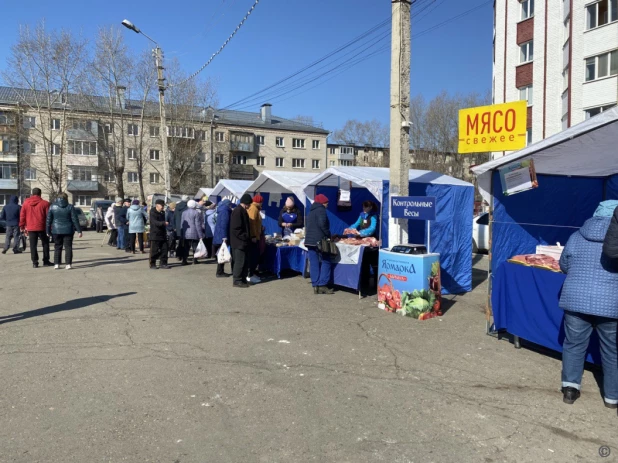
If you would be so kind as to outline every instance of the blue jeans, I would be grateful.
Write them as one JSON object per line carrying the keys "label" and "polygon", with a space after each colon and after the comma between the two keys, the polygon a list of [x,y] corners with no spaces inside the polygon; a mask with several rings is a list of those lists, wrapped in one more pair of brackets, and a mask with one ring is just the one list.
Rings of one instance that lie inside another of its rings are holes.
{"label": "blue jeans", "polygon": [[330,283],[332,275],[332,264],[330,256],[319,252],[316,247],[307,247],[309,260],[311,281],[313,287],[322,286],[326,286]]}
{"label": "blue jeans", "polygon": [[117,243],[117,249],[125,249],[126,245],[126,235],[127,227],[122,225],[121,225],[117,227],[118,232]]}
{"label": "blue jeans", "polygon": [[603,371],[603,389],[605,401],[613,404],[618,403],[618,358],[617,335],[618,320],[573,312],[565,311],[564,325],[565,337],[563,348],[562,386],[580,389],[586,353],[592,332],[595,328],[599,337]]}

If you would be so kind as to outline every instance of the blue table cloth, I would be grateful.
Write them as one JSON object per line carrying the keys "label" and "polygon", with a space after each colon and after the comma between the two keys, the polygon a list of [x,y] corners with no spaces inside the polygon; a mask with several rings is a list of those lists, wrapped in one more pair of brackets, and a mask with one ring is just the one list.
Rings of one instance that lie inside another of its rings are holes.
{"label": "blue table cloth", "polygon": [[[559,306],[559,297],[566,275],[546,270],[506,262],[501,265],[493,276],[492,296],[491,297],[495,328],[504,330],[523,339],[556,351],[561,352],[564,339],[563,311]],[[597,364],[601,363],[598,337],[594,331],[588,349],[587,361]]]}
{"label": "blue table cloth", "polygon": [[335,285],[346,287],[358,291],[360,288],[360,282],[362,270],[363,257],[365,252],[365,246],[359,246],[361,247],[357,264],[333,264],[333,281]]}
{"label": "blue table cloth", "polygon": [[303,274],[304,275],[307,257],[307,252],[297,246],[287,246],[277,247],[273,245],[267,245],[264,252],[263,261],[264,269],[269,271],[281,278],[281,271],[290,269]]}

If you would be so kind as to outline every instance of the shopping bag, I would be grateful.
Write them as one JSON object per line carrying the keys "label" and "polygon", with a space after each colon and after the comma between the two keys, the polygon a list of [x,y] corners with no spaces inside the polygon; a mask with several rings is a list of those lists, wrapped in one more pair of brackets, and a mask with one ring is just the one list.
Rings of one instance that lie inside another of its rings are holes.
{"label": "shopping bag", "polygon": [[230,263],[231,261],[231,255],[228,249],[228,247],[225,241],[224,240],[217,254],[218,263],[221,264]]}
{"label": "shopping bag", "polygon": [[193,255],[194,259],[205,257],[207,254],[207,250],[205,245],[203,241],[201,240],[200,239],[197,247]]}

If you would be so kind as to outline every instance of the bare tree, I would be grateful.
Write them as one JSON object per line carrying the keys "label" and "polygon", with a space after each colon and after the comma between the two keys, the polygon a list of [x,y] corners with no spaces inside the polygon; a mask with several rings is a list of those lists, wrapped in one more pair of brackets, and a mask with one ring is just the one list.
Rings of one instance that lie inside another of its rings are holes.
{"label": "bare tree", "polygon": [[354,145],[359,146],[368,145],[372,147],[389,147],[389,128],[376,119],[364,122],[354,119],[348,120],[340,130],[336,130],[333,135],[333,139],[338,143],[349,145]]}

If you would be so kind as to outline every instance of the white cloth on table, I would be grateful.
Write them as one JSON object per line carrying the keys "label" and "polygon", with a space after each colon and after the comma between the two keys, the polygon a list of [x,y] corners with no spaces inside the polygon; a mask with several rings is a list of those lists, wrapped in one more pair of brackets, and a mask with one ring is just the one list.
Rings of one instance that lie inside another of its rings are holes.
{"label": "white cloth on table", "polygon": [[348,264],[357,265],[359,261],[360,253],[362,246],[358,245],[352,245],[341,243],[336,243],[337,248],[338,246],[339,254],[334,258],[334,262],[340,264]]}

